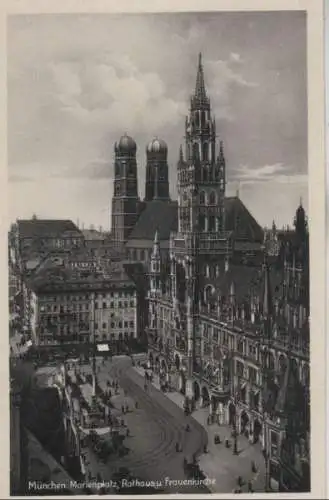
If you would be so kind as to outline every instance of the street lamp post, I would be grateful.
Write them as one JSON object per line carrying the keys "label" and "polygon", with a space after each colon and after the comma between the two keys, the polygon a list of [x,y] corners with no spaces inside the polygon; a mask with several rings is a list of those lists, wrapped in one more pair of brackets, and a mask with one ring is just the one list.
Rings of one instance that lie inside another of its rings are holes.
{"label": "street lamp post", "polygon": [[265,492],[266,492],[270,491],[269,484],[269,458],[270,458],[268,450],[268,444],[267,433],[266,424],[267,414],[265,410],[264,412],[264,401],[262,406],[263,410],[263,428],[264,438],[263,453],[265,464]]}
{"label": "street lamp post", "polygon": [[92,348],[93,352],[92,353],[92,407],[95,412],[96,409],[96,371],[96,347],[95,326],[95,292],[93,292],[92,297]]}
{"label": "street lamp post", "polygon": [[236,455],[238,454],[237,435],[238,435],[237,427],[237,413],[238,395],[238,391],[236,390],[234,394],[234,401],[235,411],[233,423],[233,433],[234,443],[233,450],[233,454]]}

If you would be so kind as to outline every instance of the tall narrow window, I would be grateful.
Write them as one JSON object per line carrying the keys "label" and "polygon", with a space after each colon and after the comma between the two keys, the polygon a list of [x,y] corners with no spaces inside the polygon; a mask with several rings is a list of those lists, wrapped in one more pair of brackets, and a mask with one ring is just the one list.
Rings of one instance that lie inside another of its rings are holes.
{"label": "tall narrow window", "polygon": [[199,112],[197,111],[195,114],[195,124],[197,128],[200,126]]}
{"label": "tall narrow window", "polygon": [[215,216],[211,216],[213,215],[209,216],[208,221],[209,225],[208,230],[212,232],[214,232],[216,228],[215,223]]}
{"label": "tall narrow window", "polygon": [[205,142],[203,144],[203,159],[204,161],[208,161],[209,157],[208,159],[208,144],[209,143]]}
{"label": "tall narrow window", "polygon": [[206,198],[205,196],[205,192],[203,191],[201,191],[199,196],[200,204],[201,205],[205,205]]}
{"label": "tall narrow window", "polygon": [[206,225],[205,216],[202,214],[200,214],[199,217],[199,230],[201,231],[205,231],[205,223]]}
{"label": "tall narrow window", "polygon": [[203,170],[203,180],[204,182],[208,182],[209,178],[208,171],[207,167],[204,167]]}
{"label": "tall narrow window", "polygon": [[212,191],[209,196],[209,205],[216,205],[216,200],[217,202],[216,197],[217,199],[216,194],[214,191],[213,191]]}

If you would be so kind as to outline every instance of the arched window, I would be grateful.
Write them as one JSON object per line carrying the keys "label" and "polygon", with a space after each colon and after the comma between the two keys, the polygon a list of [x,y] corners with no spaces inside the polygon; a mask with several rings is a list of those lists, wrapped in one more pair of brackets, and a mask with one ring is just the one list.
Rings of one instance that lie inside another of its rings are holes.
{"label": "arched window", "polygon": [[205,205],[206,200],[206,196],[204,191],[201,191],[199,195],[199,199],[200,205]]}
{"label": "arched window", "polygon": [[198,143],[194,143],[193,146],[193,156],[194,160],[198,160],[200,157],[199,147]]}
{"label": "arched window", "polygon": [[196,110],[195,117],[195,124],[197,128],[200,126],[199,112],[197,111]]}
{"label": "arched window", "polygon": [[[207,304],[209,303],[212,297],[214,289],[213,288],[211,285],[207,285],[204,290],[204,303]],[[206,265],[205,268],[206,276],[208,271],[209,274],[209,265]]]}
{"label": "arched window", "polygon": [[208,221],[209,227],[208,225],[208,230],[212,232],[214,232],[216,228],[216,221],[215,216],[211,216],[213,215],[209,216]]}
{"label": "arched window", "polygon": [[201,126],[204,127],[205,123],[205,111],[201,111]]}
{"label": "arched window", "polygon": [[209,143],[205,142],[203,144],[203,159],[204,161],[208,161],[208,155],[209,157],[208,148],[208,144]]}
{"label": "arched window", "polygon": [[199,220],[199,230],[201,231],[205,231],[205,227],[206,221],[205,216],[202,214],[200,214],[198,218]]}
{"label": "arched window", "polygon": [[140,251],[140,260],[143,261],[145,260],[145,253],[143,249]]}
{"label": "arched window", "polygon": [[209,177],[208,172],[208,171],[207,167],[204,167],[203,170],[203,180],[204,182],[208,182]]}
{"label": "arched window", "polygon": [[217,198],[216,195],[215,191],[212,191],[209,196],[209,205],[216,205]]}

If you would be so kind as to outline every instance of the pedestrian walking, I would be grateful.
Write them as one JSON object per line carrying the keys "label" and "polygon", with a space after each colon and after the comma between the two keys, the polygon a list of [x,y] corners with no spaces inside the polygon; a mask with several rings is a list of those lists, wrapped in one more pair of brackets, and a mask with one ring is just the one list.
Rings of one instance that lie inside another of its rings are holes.
{"label": "pedestrian walking", "polygon": [[135,409],[138,409],[138,403],[136,400],[135,405]]}
{"label": "pedestrian walking", "polygon": [[125,409],[125,413],[128,413],[129,411],[129,407],[126,403]]}
{"label": "pedestrian walking", "polygon": [[248,483],[248,493],[253,493],[253,489],[251,480],[249,480]]}
{"label": "pedestrian walking", "polygon": [[123,404],[121,407],[122,414],[125,414],[125,408]]}

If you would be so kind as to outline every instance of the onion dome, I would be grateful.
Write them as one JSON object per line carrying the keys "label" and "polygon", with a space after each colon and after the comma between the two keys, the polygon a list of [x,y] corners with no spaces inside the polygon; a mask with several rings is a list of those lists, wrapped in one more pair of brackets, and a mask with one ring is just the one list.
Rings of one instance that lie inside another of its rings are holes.
{"label": "onion dome", "polygon": [[136,143],[133,138],[129,136],[125,133],[120,139],[118,143],[115,144],[115,151],[120,153],[127,154],[135,154],[137,149],[137,147]]}
{"label": "onion dome", "polygon": [[149,143],[146,149],[146,152],[152,154],[166,154],[168,149],[167,146],[167,144],[161,139],[155,138]]}

